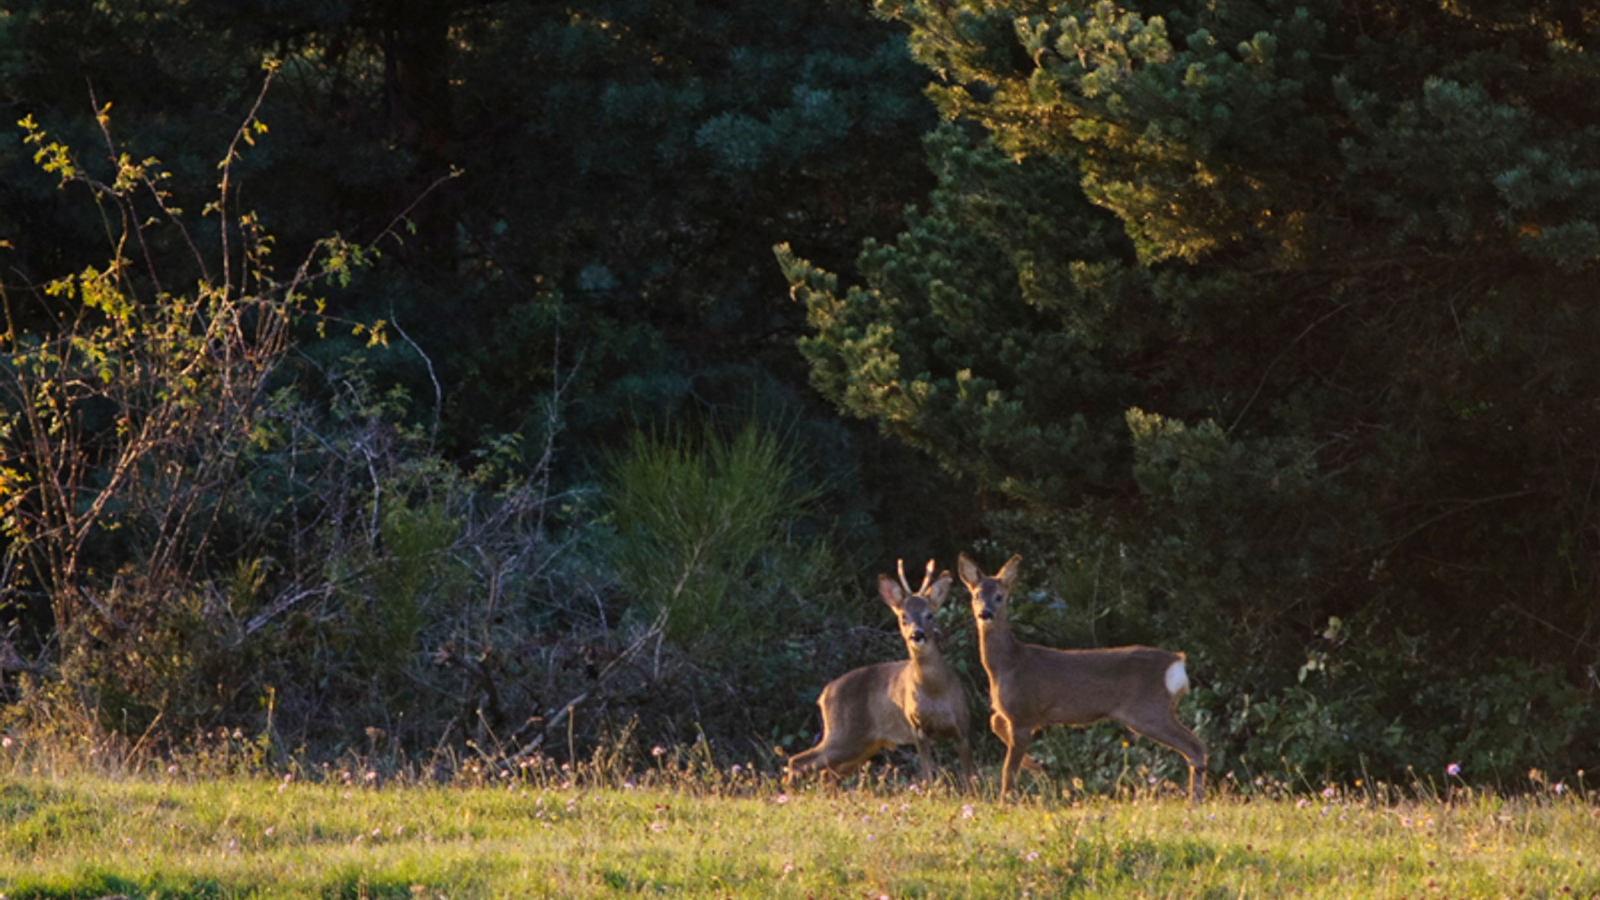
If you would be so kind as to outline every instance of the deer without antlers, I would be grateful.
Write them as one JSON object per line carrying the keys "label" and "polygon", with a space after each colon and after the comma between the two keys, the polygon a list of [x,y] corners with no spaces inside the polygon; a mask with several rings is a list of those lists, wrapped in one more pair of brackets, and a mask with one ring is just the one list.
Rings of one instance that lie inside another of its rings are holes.
{"label": "deer without antlers", "polygon": [[969,712],[959,678],[944,659],[934,639],[933,615],[948,594],[953,579],[948,571],[933,580],[934,560],[929,560],[921,588],[913,592],[905,578],[903,560],[899,566],[899,582],[882,573],[878,577],[879,596],[897,615],[899,628],[910,658],[860,667],[828,682],[817,699],[823,722],[823,736],[815,747],[791,758],[786,766],[785,783],[819,768],[838,780],[855,772],[877,751],[908,743],[916,743],[923,778],[932,778],[931,739],[948,737],[956,740],[965,782],[970,783],[974,773],[968,740]]}
{"label": "deer without antlers", "polygon": [[1175,718],[1176,700],[1189,686],[1182,653],[1141,646],[1086,650],[1062,650],[1018,642],[1012,633],[1007,616],[1008,599],[1022,560],[1015,555],[993,576],[986,576],[968,556],[961,554],[958,569],[969,591],[978,631],[981,657],[990,684],[991,728],[1008,747],[1002,773],[1001,796],[1007,796],[1036,730],[1054,724],[1081,726],[1109,718],[1184,755],[1189,767],[1189,793],[1192,803],[1203,797],[1206,756],[1205,744]]}

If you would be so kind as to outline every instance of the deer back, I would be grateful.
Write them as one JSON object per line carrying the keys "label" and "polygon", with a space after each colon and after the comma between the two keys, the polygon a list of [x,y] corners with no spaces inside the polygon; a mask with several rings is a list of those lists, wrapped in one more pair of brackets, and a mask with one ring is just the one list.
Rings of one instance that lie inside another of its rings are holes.
{"label": "deer back", "polygon": [[990,671],[992,698],[1018,726],[1039,727],[1050,724],[1086,725],[1106,718],[1123,720],[1143,709],[1170,707],[1174,692],[1168,676],[1174,665],[1183,661],[1182,653],[1141,646],[1080,650],[1067,650],[1017,643],[1010,665],[1000,665]]}

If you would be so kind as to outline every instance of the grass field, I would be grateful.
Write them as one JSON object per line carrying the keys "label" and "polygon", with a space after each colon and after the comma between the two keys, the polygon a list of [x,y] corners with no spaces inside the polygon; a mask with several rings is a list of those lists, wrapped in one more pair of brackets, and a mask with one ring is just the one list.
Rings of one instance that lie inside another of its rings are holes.
{"label": "grass field", "polygon": [[413,785],[364,786],[361,775],[315,783],[235,776],[213,780],[165,770],[153,776],[52,775],[14,772],[0,783],[0,894],[7,898],[184,897],[784,897],[801,898],[1088,897],[1529,898],[1600,897],[1600,800],[1580,789],[1508,799],[1458,788],[1451,799],[1409,800],[1390,795],[1227,790],[1193,809],[1171,796],[996,801],[991,797],[889,783],[861,790],[809,788],[787,793],[768,778],[654,779],[667,785],[590,787],[520,781],[472,788]]}

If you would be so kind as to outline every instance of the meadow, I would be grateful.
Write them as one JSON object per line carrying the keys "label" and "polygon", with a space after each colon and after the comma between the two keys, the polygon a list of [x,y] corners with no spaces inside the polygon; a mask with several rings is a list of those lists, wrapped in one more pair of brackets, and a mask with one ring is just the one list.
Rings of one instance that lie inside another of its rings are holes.
{"label": "meadow", "polygon": [[1000,804],[989,787],[972,794],[881,775],[861,787],[784,789],[772,776],[744,769],[681,771],[663,763],[637,777],[582,771],[482,777],[471,787],[388,779],[357,768],[276,776],[207,774],[175,763],[130,774],[14,766],[0,785],[0,896],[12,900],[107,897],[574,898],[626,896],[840,898],[1067,897],[1101,898],[1600,897],[1600,799],[1579,784],[1507,797],[1465,785],[1293,787],[1279,782],[1239,785],[1225,781],[1201,804],[1188,807],[1170,784],[1120,791],[1118,796],[1064,793],[1057,783],[1037,780],[1023,799]]}

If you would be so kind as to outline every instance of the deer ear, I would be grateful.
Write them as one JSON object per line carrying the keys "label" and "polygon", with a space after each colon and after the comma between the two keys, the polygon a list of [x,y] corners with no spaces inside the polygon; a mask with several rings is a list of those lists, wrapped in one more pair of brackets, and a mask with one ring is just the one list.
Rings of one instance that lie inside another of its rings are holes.
{"label": "deer ear", "polygon": [[903,590],[895,579],[885,574],[879,574],[878,579],[878,587],[880,596],[885,604],[897,612],[902,608],[905,599]]}
{"label": "deer ear", "polygon": [[963,552],[959,555],[958,568],[960,576],[964,584],[970,589],[975,589],[983,577],[981,571],[975,562]]}
{"label": "deer ear", "polygon": [[1013,555],[1005,564],[997,575],[997,579],[1001,581],[1009,591],[1020,569],[1020,564],[1022,559],[1021,555]]}
{"label": "deer ear", "polygon": [[931,586],[928,592],[927,599],[930,606],[936,611],[946,599],[952,584],[951,572],[945,571],[940,573],[939,577]]}

